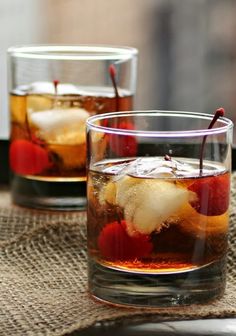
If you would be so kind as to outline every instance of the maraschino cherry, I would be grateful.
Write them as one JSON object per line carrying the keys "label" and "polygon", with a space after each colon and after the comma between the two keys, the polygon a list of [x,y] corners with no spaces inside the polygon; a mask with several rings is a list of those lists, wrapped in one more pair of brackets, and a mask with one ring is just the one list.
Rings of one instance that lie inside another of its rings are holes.
{"label": "maraschino cherry", "polygon": [[201,179],[197,179],[194,183],[190,185],[188,189],[196,193],[198,198],[189,203],[194,207],[196,211],[204,215],[209,216],[216,216],[224,214],[227,210],[229,206],[230,182],[229,174],[224,175],[220,175],[211,177],[205,177]]}
{"label": "maraschino cherry", "polygon": [[24,175],[32,175],[41,173],[44,169],[49,168],[51,164],[47,150],[39,145],[31,142],[28,140],[22,139],[18,139],[20,140],[15,140],[11,143],[9,151],[10,163],[11,170],[17,174]]}
{"label": "maraschino cherry", "polygon": [[139,234],[135,236],[129,236],[126,231],[126,223],[123,219],[122,221],[117,221],[107,224],[102,230],[99,236],[98,241],[98,245],[101,255],[106,259],[112,261],[120,261],[136,259],[144,257],[151,253],[153,246],[149,239],[150,238],[146,235]]}

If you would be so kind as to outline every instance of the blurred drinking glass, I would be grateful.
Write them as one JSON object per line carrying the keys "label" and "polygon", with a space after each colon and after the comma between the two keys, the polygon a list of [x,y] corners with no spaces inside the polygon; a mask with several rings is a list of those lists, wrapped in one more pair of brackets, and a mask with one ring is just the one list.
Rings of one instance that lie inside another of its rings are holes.
{"label": "blurred drinking glass", "polygon": [[83,208],[86,203],[86,136],[85,129],[86,119],[91,115],[107,112],[127,110],[132,110],[136,83],[137,49],[125,47],[95,46],[51,46],[27,46],[13,47],[9,49],[10,73],[10,110],[11,128],[9,157],[12,175],[11,184],[13,202],[17,204],[32,207],[65,210]]}

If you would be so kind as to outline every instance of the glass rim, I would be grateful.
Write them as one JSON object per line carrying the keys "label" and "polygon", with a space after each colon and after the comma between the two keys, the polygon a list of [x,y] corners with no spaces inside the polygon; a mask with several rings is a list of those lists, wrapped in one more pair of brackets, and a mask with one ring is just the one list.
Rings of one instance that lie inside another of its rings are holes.
{"label": "glass rim", "polygon": [[124,61],[132,58],[138,55],[138,51],[135,47],[122,46],[95,44],[67,44],[33,44],[31,45],[25,45],[13,46],[8,48],[7,52],[11,57],[31,59],[58,60],[111,60]]}
{"label": "glass rim", "polygon": [[210,129],[206,128],[191,130],[178,131],[174,130],[168,131],[160,131],[134,130],[121,129],[112,127],[102,126],[95,123],[99,121],[112,118],[142,116],[165,116],[163,117],[171,116],[184,117],[198,119],[203,119],[211,121],[214,115],[205,113],[197,112],[180,111],[162,110],[136,110],[130,111],[112,112],[100,114],[95,115],[88,118],[86,122],[88,128],[101,132],[123,135],[139,136],[146,137],[174,138],[179,137],[195,137],[207,135],[211,135],[225,133],[232,129],[234,125],[232,121],[225,117],[221,117],[216,121],[222,123],[222,127],[214,127]]}

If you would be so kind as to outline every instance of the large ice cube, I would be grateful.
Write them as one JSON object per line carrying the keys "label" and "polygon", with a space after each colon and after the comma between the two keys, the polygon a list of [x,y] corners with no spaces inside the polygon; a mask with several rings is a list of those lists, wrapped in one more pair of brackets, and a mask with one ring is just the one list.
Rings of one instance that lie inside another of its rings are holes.
{"label": "large ice cube", "polygon": [[185,162],[171,158],[168,160],[163,157],[149,157],[145,158],[140,158],[136,161],[137,163],[135,169],[130,169],[129,175],[134,176],[144,177],[157,178],[165,178],[163,177],[169,178],[179,176],[185,176],[189,173],[193,173],[193,166]]}
{"label": "large ice cube", "polygon": [[27,98],[27,111],[28,115],[30,115],[35,112],[38,111],[50,110],[53,106],[54,102],[54,98],[49,96],[43,95],[38,95],[34,94],[36,95],[28,95]]}
{"label": "large ice cube", "polygon": [[173,183],[165,181],[149,179],[141,179],[129,177],[125,177],[117,182],[116,199],[116,203],[124,209],[125,220],[127,221],[128,226],[128,230],[130,234],[137,232],[145,234],[149,234],[154,231],[159,231],[166,220],[173,214],[184,204],[188,202],[189,194],[188,190],[178,186]]}
{"label": "large ice cube", "polygon": [[103,187],[99,196],[100,204],[109,203],[123,208],[125,219],[127,221],[128,231],[131,235],[137,232],[145,234],[149,234],[154,231],[159,231],[168,219],[178,211],[185,204],[196,195],[180,185],[175,183],[176,175],[184,175],[189,173],[191,165],[180,161],[172,160],[168,160],[159,157],[153,158],[150,157],[146,158],[141,158],[107,168],[103,172],[110,172],[111,168],[114,175],[110,183]]}
{"label": "large ice cube", "polygon": [[132,161],[116,165],[108,168],[103,171],[105,172],[109,172],[109,170],[114,170],[114,174],[118,175],[113,179],[117,180],[126,175],[135,177],[154,178],[174,178],[177,176],[187,176],[192,173],[193,175],[194,167],[190,164],[172,159],[169,162],[162,157],[141,157],[136,159],[132,159]]}
{"label": "large ice cube", "polygon": [[[46,94],[55,95],[55,86],[53,82],[33,82],[29,87],[29,92],[35,94]],[[75,95],[79,94],[79,92],[76,86],[72,84],[68,84],[60,83],[57,86],[57,94],[60,95],[75,94]]]}
{"label": "large ice cube", "polygon": [[89,116],[88,112],[81,108],[74,108],[62,109],[56,108],[51,110],[39,111],[31,114],[30,119],[31,124],[37,129],[37,133],[40,138],[44,139],[47,143],[56,144],[71,144],[69,145],[85,143],[86,139],[85,129],[86,121]]}
{"label": "large ice cube", "polygon": [[106,185],[101,192],[99,197],[101,205],[107,202],[111,204],[120,206],[124,210],[124,214],[128,227],[129,234],[132,235],[138,232],[144,234],[149,234],[154,231],[160,231],[165,222],[169,217],[177,212],[183,205],[187,203],[192,194],[189,191],[173,183],[162,180],[147,179],[143,179],[126,176],[115,182],[111,182]]}
{"label": "large ice cube", "polygon": [[[114,92],[113,88],[105,87],[83,86],[78,86],[68,83],[58,83],[56,90],[57,90],[57,95],[72,95],[93,96],[95,97],[100,96],[108,96],[112,97],[114,96]],[[47,94],[48,95],[55,95],[55,84],[52,82],[35,82],[28,86],[27,89],[28,93],[32,94],[43,95]],[[126,92],[124,89],[122,92]]]}

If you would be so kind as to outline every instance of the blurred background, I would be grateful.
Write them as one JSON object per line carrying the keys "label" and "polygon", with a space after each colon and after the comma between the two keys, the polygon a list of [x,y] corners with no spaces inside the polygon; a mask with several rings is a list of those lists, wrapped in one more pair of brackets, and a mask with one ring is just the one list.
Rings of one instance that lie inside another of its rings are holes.
{"label": "blurred background", "polygon": [[47,43],[74,44],[107,44],[132,46],[139,49],[138,82],[135,104],[135,109],[165,109],[198,111],[212,113],[218,106],[224,106],[228,116],[235,122],[236,92],[236,0],[103,0],[0,0],[0,139],[7,139],[9,134],[8,115],[7,70],[6,50],[9,46],[23,44]]}

